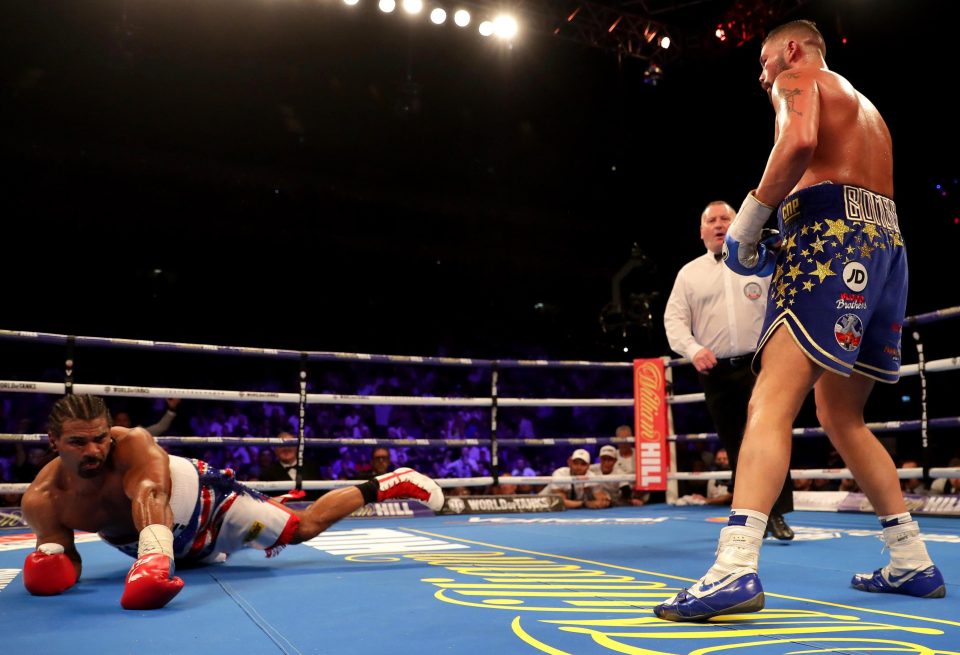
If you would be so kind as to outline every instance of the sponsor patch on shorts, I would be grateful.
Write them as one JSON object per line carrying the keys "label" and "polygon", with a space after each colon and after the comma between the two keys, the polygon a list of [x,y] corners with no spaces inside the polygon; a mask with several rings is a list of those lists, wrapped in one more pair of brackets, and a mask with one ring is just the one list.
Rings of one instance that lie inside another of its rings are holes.
{"label": "sponsor patch on shorts", "polygon": [[243,543],[249,543],[253,541],[258,537],[265,527],[264,524],[258,521],[254,521],[254,523],[246,534],[243,539]]}
{"label": "sponsor patch on shorts", "polygon": [[762,288],[758,283],[754,282],[750,282],[744,286],[743,290],[746,297],[751,300],[755,300],[759,299],[762,295]]}
{"label": "sponsor patch on shorts", "polygon": [[861,320],[856,314],[845,314],[836,321],[834,329],[835,338],[839,346],[844,350],[851,352],[859,348],[863,335],[863,325]]}
{"label": "sponsor patch on shorts", "polygon": [[837,300],[836,305],[836,309],[868,309],[864,294],[858,294],[842,292]]}
{"label": "sponsor patch on shorts", "polygon": [[859,292],[866,288],[869,278],[868,273],[865,267],[862,263],[855,261],[850,261],[845,266],[842,273],[844,283],[852,292]]}

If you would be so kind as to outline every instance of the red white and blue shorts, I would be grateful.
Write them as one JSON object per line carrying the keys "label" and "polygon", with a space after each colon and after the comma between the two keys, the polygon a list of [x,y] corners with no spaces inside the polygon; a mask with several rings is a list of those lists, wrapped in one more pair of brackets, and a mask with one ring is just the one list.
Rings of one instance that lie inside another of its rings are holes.
{"label": "red white and blue shorts", "polygon": [[[174,515],[174,552],[177,563],[207,563],[224,561],[229,554],[244,548],[264,549],[268,557],[275,555],[290,543],[299,525],[299,517],[286,507],[271,501],[264,494],[248,488],[235,480],[233,471],[229,469],[217,469],[200,460],[169,456],[172,485],[170,505]],[[111,544],[132,557],[137,557],[138,542],[127,544]]]}

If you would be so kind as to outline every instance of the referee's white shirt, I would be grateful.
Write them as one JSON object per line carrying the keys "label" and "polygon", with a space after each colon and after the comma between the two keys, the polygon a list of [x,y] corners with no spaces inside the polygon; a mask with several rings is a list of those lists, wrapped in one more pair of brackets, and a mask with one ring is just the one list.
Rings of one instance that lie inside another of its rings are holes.
{"label": "referee's white shirt", "polygon": [[733,272],[711,252],[706,253],[682,267],[677,276],[665,309],[664,321],[667,338],[672,350],[690,359],[702,348],[707,347],[719,358],[729,358],[754,352],[760,336],[771,277],[742,276]]}

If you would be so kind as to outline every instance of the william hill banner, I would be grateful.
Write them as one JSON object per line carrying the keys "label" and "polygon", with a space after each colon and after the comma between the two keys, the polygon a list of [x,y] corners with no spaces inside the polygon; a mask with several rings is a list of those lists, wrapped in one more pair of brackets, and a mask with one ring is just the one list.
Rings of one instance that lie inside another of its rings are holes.
{"label": "william hill banner", "polygon": [[637,478],[635,489],[647,491],[660,491],[666,489],[668,466],[668,453],[666,445],[666,438],[668,429],[664,363],[660,358],[634,360],[635,438],[635,446],[634,453]]}

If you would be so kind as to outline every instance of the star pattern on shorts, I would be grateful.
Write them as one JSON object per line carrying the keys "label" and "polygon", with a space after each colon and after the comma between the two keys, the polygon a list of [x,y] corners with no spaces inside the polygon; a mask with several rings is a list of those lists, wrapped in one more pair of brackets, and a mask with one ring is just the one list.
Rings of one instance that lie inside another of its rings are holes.
{"label": "star pattern on shorts", "polygon": [[833,262],[837,261],[839,270],[849,263],[868,260],[879,251],[904,245],[898,234],[875,224],[838,218],[822,218],[810,224],[801,225],[785,234],[781,243],[781,253],[771,281],[770,298],[780,310],[794,304],[796,295],[801,291],[811,292],[818,285],[827,283],[827,278],[840,275],[833,267]]}
{"label": "star pattern on shorts", "polygon": [[830,219],[825,219],[825,221],[830,228],[822,236],[827,237],[833,236],[837,238],[838,245],[842,245],[846,234],[853,231],[853,228],[850,228],[843,219],[832,220]]}
{"label": "star pattern on shorts", "polygon": [[831,269],[832,259],[829,259],[824,262],[815,261],[816,269],[807,273],[809,275],[818,277],[821,285],[826,277],[837,275]]}
{"label": "star pattern on shorts", "polygon": [[875,225],[871,223],[865,223],[862,228],[862,232],[870,236],[871,242],[879,238],[879,234]]}
{"label": "star pattern on shorts", "polygon": [[786,290],[789,286],[789,283],[781,280],[776,286],[776,296],[783,296]]}

